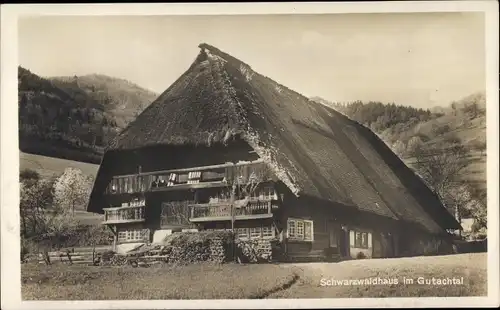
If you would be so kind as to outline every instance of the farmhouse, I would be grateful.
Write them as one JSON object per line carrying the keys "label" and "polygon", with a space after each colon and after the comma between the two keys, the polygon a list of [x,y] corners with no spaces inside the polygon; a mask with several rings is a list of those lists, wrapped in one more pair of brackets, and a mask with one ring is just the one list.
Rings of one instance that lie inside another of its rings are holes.
{"label": "farmhouse", "polygon": [[101,162],[89,202],[88,212],[105,213],[105,222],[114,232],[116,245],[156,242],[174,229],[234,229],[237,239],[258,239],[268,243],[286,259],[342,259],[418,255],[447,243],[447,229],[458,229],[459,225],[443,206],[435,194],[370,130],[330,108],[315,102],[255,71],[247,64],[207,44],[201,44],[199,54],[189,69],[135,119],[108,147]]}

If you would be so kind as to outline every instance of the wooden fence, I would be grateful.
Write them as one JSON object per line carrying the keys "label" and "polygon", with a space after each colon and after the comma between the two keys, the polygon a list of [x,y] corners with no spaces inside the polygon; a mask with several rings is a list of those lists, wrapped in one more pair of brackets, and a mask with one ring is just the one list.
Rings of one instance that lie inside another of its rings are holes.
{"label": "wooden fence", "polygon": [[[100,246],[95,248],[90,247],[80,248],[68,248],[57,251],[48,252],[49,259],[51,264],[64,263],[70,263],[77,264],[92,264],[98,254],[111,250],[111,246]],[[38,253],[38,260],[39,264],[44,264],[46,263],[43,256],[43,253]]]}

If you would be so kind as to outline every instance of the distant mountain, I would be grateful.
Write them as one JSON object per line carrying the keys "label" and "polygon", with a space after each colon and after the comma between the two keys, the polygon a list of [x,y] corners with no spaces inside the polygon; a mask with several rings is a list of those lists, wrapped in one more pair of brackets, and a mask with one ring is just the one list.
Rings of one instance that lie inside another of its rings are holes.
{"label": "distant mountain", "polygon": [[147,107],[151,102],[155,100],[158,95],[151,91],[143,88],[127,80],[108,76],[100,74],[90,74],[90,75],[67,77],[53,77],[49,79],[56,85],[62,88],[75,88],[83,90],[89,96],[95,100],[102,103],[105,111],[110,113],[114,116],[119,128],[123,128]]}
{"label": "distant mountain", "polygon": [[20,148],[23,152],[94,163],[99,163],[102,155],[103,149],[112,138],[122,129],[139,113],[156,98],[155,94],[125,80],[99,75],[89,75],[82,77],[71,77],[43,78],[19,66],[18,71],[19,128]]}

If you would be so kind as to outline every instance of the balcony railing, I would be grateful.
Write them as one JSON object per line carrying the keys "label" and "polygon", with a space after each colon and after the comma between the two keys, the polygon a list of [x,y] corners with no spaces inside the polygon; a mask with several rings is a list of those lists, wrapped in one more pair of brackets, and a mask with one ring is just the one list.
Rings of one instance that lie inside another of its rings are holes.
{"label": "balcony railing", "polygon": [[142,222],[146,220],[144,215],[145,211],[145,206],[126,206],[128,207],[110,208],[104,208],[105,214],[105,219],[103,224],[116,224],[123,223]]}
{"label": "balcony railing", "polygon": [[210,204],[196,204],[190,205],[191,211],[191,216],[190,221],[193,222],[205,221],[224,220],[230,220],[234,216],[235,220],[253,219],[260,218],[267,218],[273,216],[273,209],[277,206],[270,200],[265,200],[263,201],[252,201],[244,206],[238,206],[237,203],[232,206],[232,204],[228,202]]}
{"label": "balcony railing", "polygon": [[228,182],[237,177],[238,179],[247,180],[251,177],[252,173],[259,175],[266,171],[267,167],[262,160],[258,160],[250,162],[232,163],[198,167],[175,169],[161,171],[145,172],[137,174],[114,176],[106,189],[106,194],[138,193],[142,192],[180,190],[195,188],[218,187],[227,186]]}

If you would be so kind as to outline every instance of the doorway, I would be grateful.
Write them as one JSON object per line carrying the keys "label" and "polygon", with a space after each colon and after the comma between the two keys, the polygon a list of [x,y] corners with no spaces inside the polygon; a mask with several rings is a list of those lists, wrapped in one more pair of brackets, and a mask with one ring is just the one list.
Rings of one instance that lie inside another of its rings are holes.
{"label": "doorway", "polygon": [[343,257],[347,256],[347,252],[346,235],[340,224],[330,219],[327,223],[329,240],[329,252],[333,255]]}

